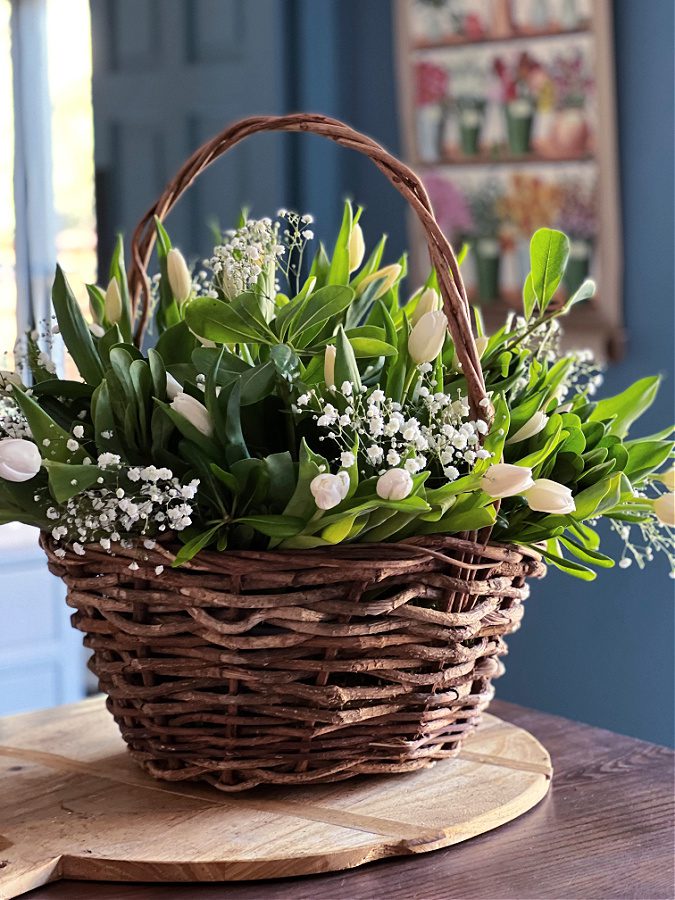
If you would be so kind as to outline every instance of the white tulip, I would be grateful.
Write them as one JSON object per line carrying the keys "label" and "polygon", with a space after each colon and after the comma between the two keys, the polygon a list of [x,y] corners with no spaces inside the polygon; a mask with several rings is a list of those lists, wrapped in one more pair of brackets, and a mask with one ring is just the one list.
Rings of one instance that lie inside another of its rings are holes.
{"label": "white tulip", "polygon": [[109,283],[105,295],[105,302],[104,304],[105,316],[108,322],[113,325],[119,322],[122,316],[123,307],[121,295],[118,283],[116,278],[112,278]]}
{"label": "white tulip", "polygon": [[90,323],[89,326],[89,330],[92,335],[97,338],[103,337],[105,333],[105,329],[97,323]]}
{"label": "white tulip", "polygon": [[182,386],[168,371],[166,374],[166,393],[169,399],[170,400],[174,400],[183,390]]}
{"label": "white tulip", "polygon": [[357,223],[353,225],[350,235],[348,245],[349,267],[350,274],[359,268],[363,260],[365,253],[365,244],[362,230],[359,224]]}
{"label": "white tulip", "polygon": [[408,353],[415,364],[419,365],[435,360],[441,351],[446,337],[448,323],[446,315],[440,311],[434,311],[423,314],[410,333],[408,341]]}
{"label": "white tulip", "polygon": [[531,418],[507,440],[506,444],[512,444],[524,441],[536,435],[544,429],[548,421],[548,416],[542,411],[538,411],[533,414]]}
{"label": "white tulip", "polygon": [[213,425],[208,411],[202,403],[190,395],[181,391],[173,399],[169,406],[189,422],[199,431],[207,437],[213,436]]}
{"label": "white tulip", "polygon": [[654,500],[653,507],[655,515],[662,524],[671,527],[675,527],[675,493],[671,492],[663,495]]}
{"label": "white tulip", "polygon": [[381,281],[373,296],[373,300],[377,300],[385,294],[400,277],[402,272],[402,268],[400,264],[391,264],[381,269],[366,276],[359,284],[357,290],[359,294],[363,293],[369,285],[376,281]]}
{"label": "white tulip", "polygon": [[15,371],[0,369],[0,388],[5,388],[10,385],[21,388],[23,384],[20,377]]}
{"label": "white tulip", "polygon": [[440,307],[440,297],[437,291],[432,288],[426,288],[421,293],[414,311],[411,316],[411,322],[413,326],[417,324],[421,317],[428,312],[437,311]]}
{"label": "white tulip", "polygon": [[494,498],[500,498],[518,495],[531,488],[535,483],[532,478],[531,468],[503,463],[498,463],[490,466],[479,482],[481,489]]}
{"label": "white tulip", "polygon": [[345,471],[341,471],[336,475],[327,473],[318,475],[310,482],[310,490],[319,509],[328,510],[337,506],[346,496],[349,490],[350,484],[349,474]]}
{"label": "white tulip", "polygon": [[192,279],[185,260],[180,250],[173,248],[167,253],[167,272],[169,284],[173,295],[177,303],[181,304],[188,300],[192,292]]}
{"label": "white tulip", "polygon": [[566,486],[552,480],[544,478],[535,480],[533,485],[524,495],[531,509],[536,511],[560,515],[574,512],[576,507],[571,490]]}
{"label": "white tulip", "polygon": [[0,478],[14,482],[23,482],[31,479],[39,472],[41,465],[41,457],[37,447],[33,442],[23,439],[7,438],[0,441]]}
{"label": "white tulip", "polygon": [[404,469],[398,468],[393,468],[382,474],[378,479],[376,485],[376,492],[378,496],[385,500],[397,501],[402,500],[410,494],[413,486],[413,481],[409,472]]}
{"label": "white tulip", "polygon": [[325,350],[324,361],[324,380],[327,387],[335,387],[335,370],[336,348],[334,345],[327,345]]}
{"label": "white tulip", "polygon": [[675,464],[671,468],[661,473],[657,476],[660,482],[671,492],[675,491]]}

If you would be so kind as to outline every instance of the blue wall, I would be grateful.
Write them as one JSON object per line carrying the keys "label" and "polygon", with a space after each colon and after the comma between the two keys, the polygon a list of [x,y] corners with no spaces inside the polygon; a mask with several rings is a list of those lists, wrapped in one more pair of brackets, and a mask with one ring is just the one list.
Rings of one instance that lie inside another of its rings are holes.
{"label": "blue wall", "polygon": [[[673,636],[675,625],[672,584],[660,562],[643,572],[633,569],[604,572],[590,585],[554,572],[533,590],[523,629],[511,639],[507,673],[497,687],[501,697],[662,743],[673,742]],[[628,342],[626,358],[607,373],[606,390],[617,391],[641,375],[660,370],[667,376],[658,403],[645,418],[647,433],[672,418],[673,404],[673,0],[615,0],[615,14],[618,104],[625,259],[625,308]],[[311,0],[299,0],[303,21],[299,86],[293,98],[295,106],[341,116],[397,152],[399,147],[389,0]],[[365,227],[371,238],[385,230],[390,236],[392,260],[406,244],[405,212],[396,194],[373,167],[345,152],[311,146],[296,173],[309,173],[295,188],[302,206],[317,213],[319,233],[335,225],[337,200],[346,193],[366,205]]]}

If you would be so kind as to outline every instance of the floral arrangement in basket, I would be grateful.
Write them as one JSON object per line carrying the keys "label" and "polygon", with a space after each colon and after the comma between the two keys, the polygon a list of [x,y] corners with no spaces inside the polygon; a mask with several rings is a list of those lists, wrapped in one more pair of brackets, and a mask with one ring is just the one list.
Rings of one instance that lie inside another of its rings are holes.
{"label": "floral arrangement in basket", "polygon": [[[559,319],[595,289],[588,279],[562,306],[554,299],[568,260],[568,240],[562,232],[541,228],[531,240],[531,268],[523,289],[523,313],[489,336],[478,313],[471,314],[459,266],[416,175],[372,140],[335,120],[314,114],[250,118],[229,126],[191,156],[135,230],[129,279],[118,241],[106,288],[89,286],[92,321],[87,321],[59,268],[52,288],[55,320],[29,335],[20,372],[4,373],[0,390],[0,522],[18,520],[40,528],[51,571],[63,578],[102,690],[134,757],[151,775],[170,780],[204,779],[222,790],[241,790],[257,784],[331,781],[365,773],[408,772],[455,754],[493,695],[491,680],[502,672],[503,637],[519,625],[529,577],[542,577],[542,558],[585,580],[614,561],[599,550],[598,520],[607,519],[625,542],[619,565],[642,564],[662,550],[673,567],[674,506],[671,431],[636,440],[628,432],[657,394],[659,377],[643,378],[617,396],[596,400],[600,371],[587,355],[559,353]],[[194,271],[172,244],[161,220],[204,168],[243,138],[268,130],[312,131],[368,156],[410,203],[426,235],[433,267],[424,285],[405,291],[406,261],[386,262],[384,238],[367,254],[357,209],[348,202],[333,247],[315,246],[311,216],[281,210],[275,219],[242,217]],[[81,376],[73,381],[58,376],[48,351],[58,331]],[[159,272],[151,280],[146,273],[155,240]]]}
{"label": "floral arrangement in basket", "polygon": [[331,254],[320,244],[302,275],[313,237],[311,216],[280,210],[276,220],[241,218],[195,274],[157,220],[160,274],[152,281],[158,336],[145,355],[131,341],[132,314],[119,242],[106,289],[89,286],[93,321],[87,324],[61,270],[57,269],[53,295],[56,323],[83,381],[61,380],[32,335],[25,363],[33,385],[27,388],[16,374],[4,374],[0,464],[2,520],[19,519],[52,532],[58,557],[96,541],[108,551],[119,541],[155,539],[174,532],[184,544],[174,564],[183,564],[204,548],[312,548],[347,542],[393,541],[417,535],[474,531],[491,525],[496,539],[534,547],[560,568],[586,579],[594,576],[587,564],[612,565],[599,550],[595,521],[607,517],[623,534],[633,526],[643,533],[642,545],[669,553],[673,495],[660,495],[658,484],[672,485],[673,474],[653,475],[673,451],[668,432],[643,440],[629,439],[628,429],[655,397],[659,378],[645,378],[617,397],[593,400],[601,374],[586,353],[560,356],[558,319],[595,290],[588,280],[562,308],[551,303],[565,270],[570,245],[564,233],[542,228],[533,236],[523,312],[493,335],[485,334],[478,310],[474,319],[488,399],[472,410],[441,302],[435,272],[405,299],[400,294],[406,259],[384,265],[385,238],[366,256],[359,210],[346,203],[342,225]]}

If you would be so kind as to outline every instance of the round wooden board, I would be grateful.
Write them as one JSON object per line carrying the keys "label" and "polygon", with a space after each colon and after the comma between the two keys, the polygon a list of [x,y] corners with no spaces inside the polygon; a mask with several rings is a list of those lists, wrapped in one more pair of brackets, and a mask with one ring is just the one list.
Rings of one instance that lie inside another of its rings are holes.
{"label": "round wooden board", "polygon": [[488,714],[457,757],[437,763],[435,767],[406,775],[364,778],[314,787],[258,789],[240,794],[223,794],[205,785],[159,783],[143,773],[130,759],[101,697],[71,706],[0,720],[0,898],[10,898],[58,878],[122,881],[220,881],[286,877],[350,868],[384,857],[425,852],[463,841],[516,818],[539,802],[548,792],[552,770],[548,752],[530,733]]}

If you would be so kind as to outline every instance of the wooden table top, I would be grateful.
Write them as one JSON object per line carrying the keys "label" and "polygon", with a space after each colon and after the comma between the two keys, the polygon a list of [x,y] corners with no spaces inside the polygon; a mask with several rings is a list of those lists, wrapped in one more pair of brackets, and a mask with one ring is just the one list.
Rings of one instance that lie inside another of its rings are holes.
{"label": "wooden table top", "polygon": [[349,871],[311,877],[259,882],[199,885],[195,884],[135,884],[63,881],[24,894],[27,900],[186,900],[306,900],[372,900],[444,900],[448,898],[483,898],[487,900],[538,898],[629,898],[657,900],[675,897],[675,868],[673,856],[673,784],[675,755],[669,749],[503,702],[496,701],[489,711],[530,731],[546,746],[552,756],[555,773],[551,793],[536,807],[516,821],[462,844],[420,856],[387,860]]}

